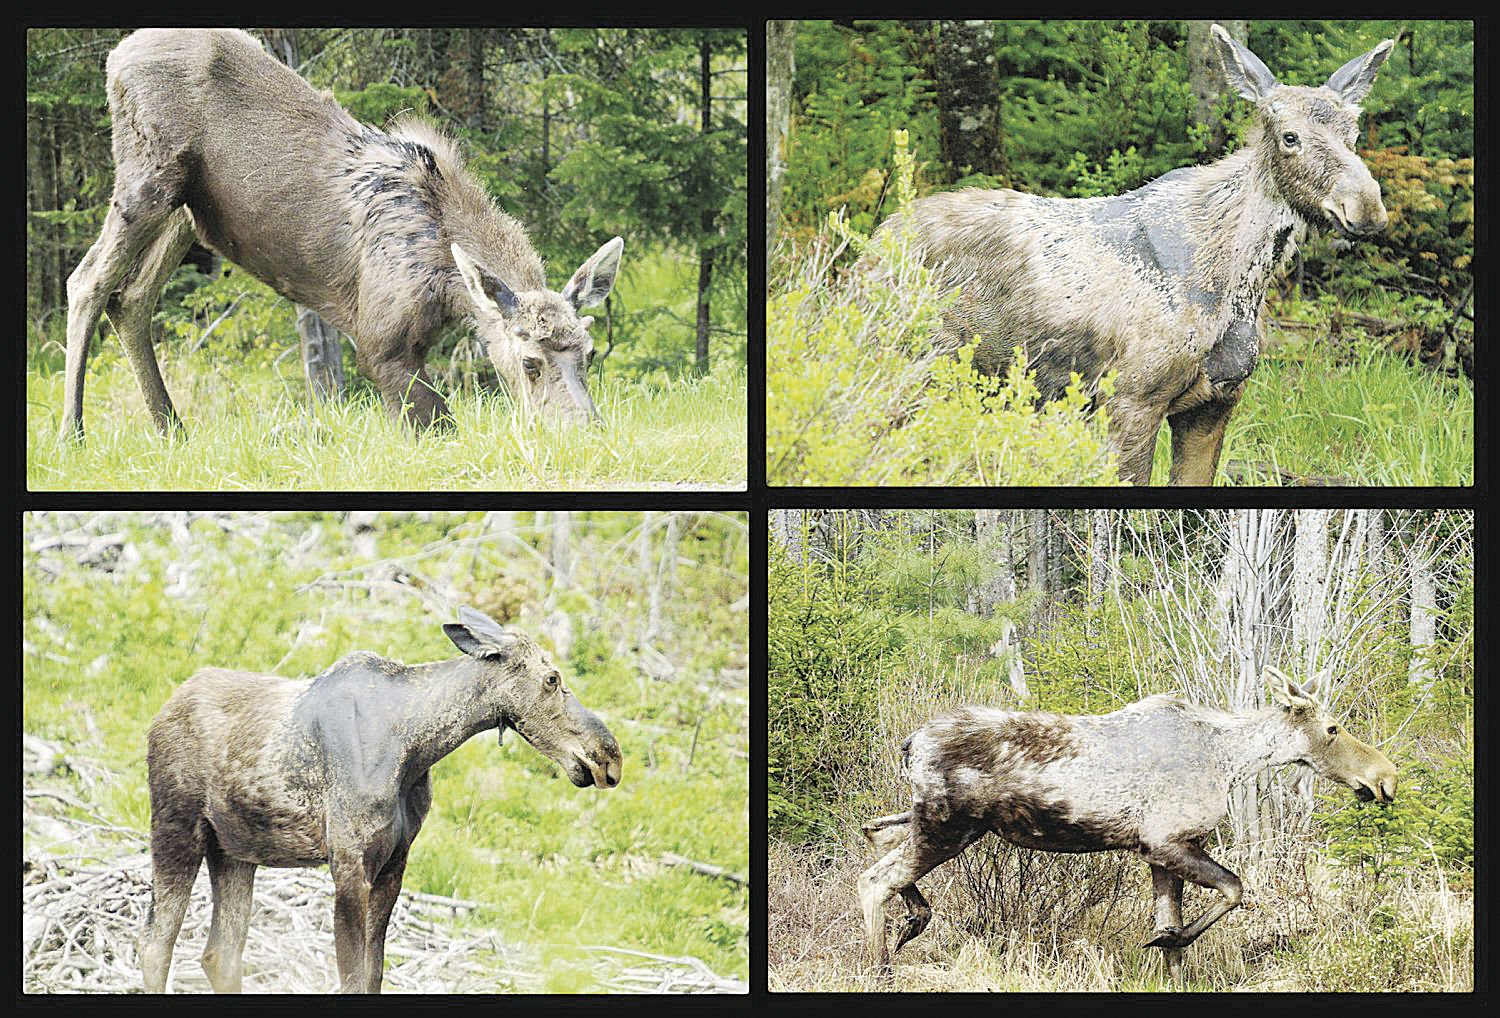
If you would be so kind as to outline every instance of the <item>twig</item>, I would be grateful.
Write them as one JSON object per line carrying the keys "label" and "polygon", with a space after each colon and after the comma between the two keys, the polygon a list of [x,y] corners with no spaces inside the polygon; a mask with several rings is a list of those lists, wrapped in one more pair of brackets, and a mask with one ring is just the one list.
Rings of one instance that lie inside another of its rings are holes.
{"label": "twig", "polygon": [[743,886],[749,883],[745,876],[715,865],[693,860],[671,853],[664,853],[661,857],[661,861],[669,865],[684,866],[704,875],[722,879]]}

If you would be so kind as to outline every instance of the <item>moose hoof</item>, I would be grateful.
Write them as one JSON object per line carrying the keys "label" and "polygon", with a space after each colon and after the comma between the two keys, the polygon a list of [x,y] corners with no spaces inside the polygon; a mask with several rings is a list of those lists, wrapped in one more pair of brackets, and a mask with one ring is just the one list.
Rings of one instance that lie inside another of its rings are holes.
{"label": "moose hoof", "polygon": [[897,937],[894,950],[898,951],[908,942],[922,933],[930,921],[930,915],[917,914],[907,916]]}
{"label": "moose hoof", "polygon": [[1183,927],[1172,927],[1157,932],[1156,937],[1142,945],[1142,948],[1156,947],[1165,949],[1186,947],[1189,942],[1184,936]]}

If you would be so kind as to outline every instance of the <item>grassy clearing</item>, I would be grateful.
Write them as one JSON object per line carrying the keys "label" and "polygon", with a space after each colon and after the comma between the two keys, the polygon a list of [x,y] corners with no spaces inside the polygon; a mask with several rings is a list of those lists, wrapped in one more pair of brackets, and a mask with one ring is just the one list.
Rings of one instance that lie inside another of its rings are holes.
{"label": "grassy clearing", "polygon": [[[772,839],[769,848],[769,989],[774,992],[1153,992],[1173,989],[1159,951],[1139,948],[1153,930],[1149,868],[1119,853],[1073,857],[1034,855],[1042,882],[1111,890],[1118,874],[1118,894],[1100,893],[1094,902],[1064,902],[1069,921],[1034,912],[1019,926],[987,925],[973,894],[986,883],[968,875],[960,859],[937,868],[920,883],[935,912],[927,932],[895,954],[889,980],[862,964],[863,928],[855,892],[856,876],[874,859],[870,850],[851,841],[816,853]],[[1375,900],[1361,894],[1356,882],[1307,855],[1259,866],[1238,862],[1234,853],[1209,846],[1212,853],[1241,875],[1256,908],[1231,912],[1184,953],[1187,990],[1201,992],[1472,991],[1474,892],[1445,884],[1438,869],[1432,883],[1404,882]],[[1183,903],[1186,917],[1194,918],[1210,901],[1209,893],[1189,887]],[[898,898],[887,914],[902,915]],[[989,837],[969,852],[983,852]],[[1037,892],[1063,895],[1055,886]]]}
{"label": "grassy clearing", "polygon": [[[677,669],[665,680],[643,674],[635,647],[646,596],[635,566],[634,530],[640,514],[585,513],[576,589],[555,592],[542,609],[539,558],[507,542],[484,539],[479,512],[397,523],[381,532],[379,552],[503,619],[502,601],[521,613],[517,623],[539,634],[541,617],[558,610],[575,619],[576,641],[563,667],[580,700],[605,719],[621,743],[625,762],[622,784],[607,793],[574,788],[551,763],[514,736],[497,747],[493,731],[475,738],[433,768],[433,808],[412,850],[405,888],[493,903],[497,910],[454,922],[493,926],[541,960],[549,991],[591,990],[589,944],[699,958],[718,974],[748,979],[748,891],[662,862],[667,852],[748,873],[748,724],[746,590],[747,556],[743,514],[703,514],[683,538],[676,581],[652,645]],[[127,550],[116,559],[80,566],[75,551],[28,553],[25,567],[23,727],[107,771],[107,780],[70,791],[112,823],[149,830],[144,745],[146,726],[174,687],[207,664],[309,677],[356,648],[411,662],[445,659],[456,653],[419,597],[341,582],[333,573],[376,565],[355,553],[334,516],[295,514],[238,514],[240,533],[227,533],[205,518],[178,532],[120,513],[84,526],[125,533]],[[36,524],[27,516],[28,546]]]}
{"label": "grassy clearing", "polygon": [[632,380],[610,375],[592,386],[607,425],[582,429],[519,415],[503,395],[458,393],[449,398],[457,427],[448,433],[419,435],[390,421],[372,390],[363,385],[345,403],[308,410],[300,375],[233,370],[201,360],[164,355],[163,372],[190,435],[187,442],[162,440],[151,425],[133,376],[119,355],[111,355],[90,371],[85,407],[86,443],[77,448],[58,440],[63,390],[63,374],[32,366],[27,375],[27,485],[33,490],[533,490],[537,489],[744,488],[746,458],[746,383],[744,369],[727,365],[705,377]]}

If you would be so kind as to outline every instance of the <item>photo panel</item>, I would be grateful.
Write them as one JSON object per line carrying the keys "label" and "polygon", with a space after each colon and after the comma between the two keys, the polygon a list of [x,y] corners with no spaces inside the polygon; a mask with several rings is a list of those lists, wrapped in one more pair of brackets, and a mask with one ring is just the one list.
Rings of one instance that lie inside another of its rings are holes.
{"label": "photo panel", "polygon": [[767,987],[772,993],[983,992],[1469,992],[1474,990],[1475,513],[1451,508],[961,509],[772,509],[767,544]]}
{"label": "photo panel", "polygon": [[333,491],[744,490],[747,483],[748,27],[586,24],[545,27],[31,28],[26,30],[26,337],[24,486],[31,491]]}
{"label": "photo panel", "polygon": [[832,20],[770,21],[767,30],[767,195],[766,476],[771,487],[1188,485],[1461,487],[1475,484],[1475,23],[1467,20]]}
{"label": "photo panel", "polygon": [[164,511],[25,512],[22,521],[22,991],[28,994],[159,992],[513,994],[748,993],[750,974],[748,525],[743,511],[404,511],[287,512]]}

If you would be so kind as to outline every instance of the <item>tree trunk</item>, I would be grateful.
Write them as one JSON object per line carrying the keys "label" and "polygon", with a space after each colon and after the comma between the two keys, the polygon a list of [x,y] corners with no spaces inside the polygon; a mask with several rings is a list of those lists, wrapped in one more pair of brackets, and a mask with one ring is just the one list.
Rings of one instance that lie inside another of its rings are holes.
{"label": "tree trunk", "polygon": [[1326,610],[1326,583],[1328,567],[1327,537],[1331,510],[1301,509],[1295,511],[1295,535],[1293,557],[1293,611],[1292,624],[1294,657],[1299,681],[1310,677],[1316,672]]}
{"label": "tree trunk", "polygon": [[308,386],[309,402],[313,405],[341,400],[345,389],[345,381],[339,331],[311,309],[297,304],[297,328],[300,340],[304,375]]}
{"label": "tree trunk", "polygon": [[980,615],[991,616],[998,604],[1013,601],[1017,595],[1013,567],[1012,545],[1014,524],[1011,519],[1014,510],[981,509],[975,511],[976,542],[980,549],[984,575],[977,592],[976,607]]}
{"label": "tree trunk", "polygon": [[547,556],[552,564],[552,591],[566,591],[573,586],[573,568],[576,563],[573,553],[573,512],[566,510],[552,510],[551,528],[552,538],[547,549]]}
{"label": "tree trunk", "polygon": [[1425,688],[1430,686],[1435,677],[1429,649],[1436,643],[1437,591],[1432,565],[1431,532],[1423,528],[1421,521],[1414,521],[1414,530],[1407,551],[1408,572],[1410,579],[1410,637],[1412,652],[1409,665],[1408,681]]}
{"label": "tree trunk", "polygon": [[[1195,123],[1207,127],[1209,131],[1207,157],[1213,159],[1222,154],[1227,141],[1227,123],[1218,111],[1219,100],[1226,86],[1216,46],[1211,35],[1212,21],[1190,20],[1188,24],[1187,55],[1189,66],[1189,83],[1195,98]],[[1244,20],[1225,20],[1219,22],[1234,40],[1244,45],[1247,38],[1248,23]]]}
{"label": "tree trunk", "polygon": [[1102,606],[1105,588],[1109,584],[1113,522],[1113,512],[1109,510],[1092,510],[1090,516],[1088,594],[1090,604],[1096,609]]}
{"label": "tree trunk", "polygon": [[766,28],[767,87],[766,109],[767,139],[766,168],[766,251],[768,263],[774,246],[781,213],[782,178],[786,168],[786,147],[790,121],[796,30],[796,20],[768,20]]}
{"label": "tree trunk", "polygon": [[[716,228],[716,209],[706,205],[701,214],[700,224],[695,361],[695,369],[700,375],[709,372],[710,308],[710,292],[713,276],[714,254],[713,236]],[[712,44],[710,34],[705,30],[700,41],[700,80],[701,132],[705,140],[711,131],[711,72]]]}
{"label": "tree trunk", "polygon": [[949,168],[951,181],[972,172],[1007,178],[1009,171],[1003,149],[998,71],[996,63],[994,25],[987,20],[939,20],[934,59],[943,157]]}
{"label": "tree trunk", "polygon": [[805,561],[806,555],[803,526],[804,510],[790,509],[770,509],[769,531],[772,539],[777,541],[785,547],[792,561],[802,565]]}
{"label": "tree trunk", "polygon": [[[307,384],[310,405],[341,400],[346,390],[339,331],[311,309],[299,304],[296,308],[296,327],[298,332],[304,376]],[[273,53],[295,71],[301,66],[301,48],[295,29],[264,29],[264,33]],[[309,160],[317,157],[319,153],[306,153]]]}
{"label": "tree trunk", "polygon": [[469,28],[467,32],[468,54],[467,79],[468,86],[467,95],[469,104],[468,117],[468,127],[481,133],[484,129],[485,96],[484,89],[484,50],[486,30],[481,28]]}

